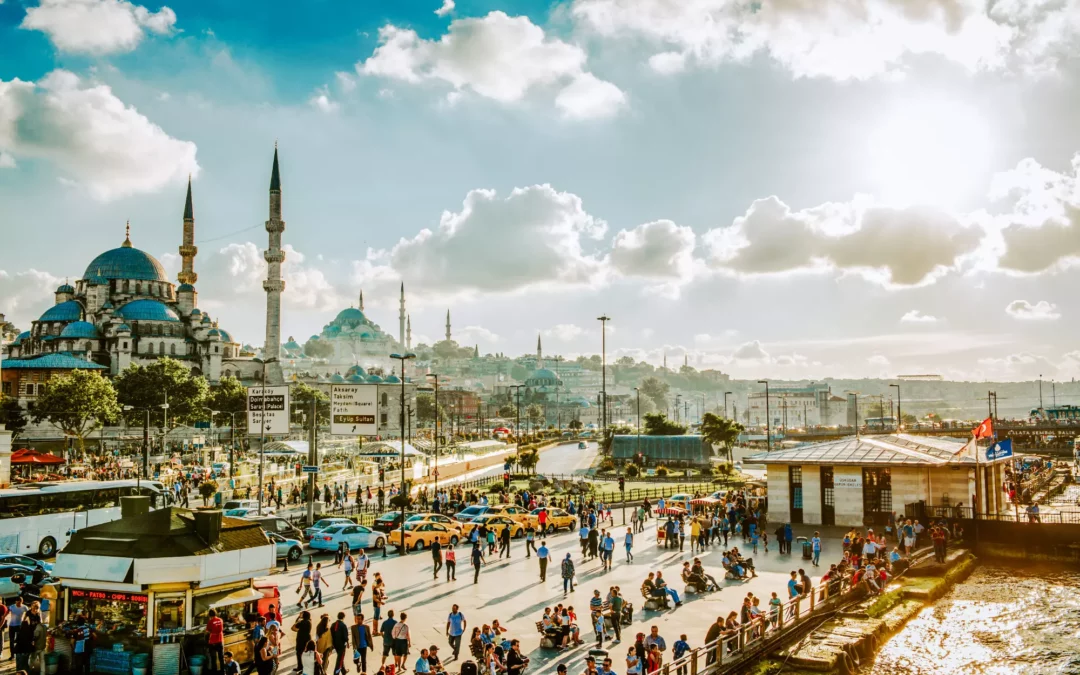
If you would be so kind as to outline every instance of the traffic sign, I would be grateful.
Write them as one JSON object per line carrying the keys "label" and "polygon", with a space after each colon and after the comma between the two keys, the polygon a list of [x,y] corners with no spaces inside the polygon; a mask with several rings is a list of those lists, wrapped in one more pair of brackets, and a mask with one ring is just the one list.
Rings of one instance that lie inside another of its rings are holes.
{"label": "traffic sign", "polygon": [[248,398],[247,416],[248,420],[248,434],[257,436],[263,433],[270,435],[285,435],[289,433],[289,387],[285,385],[268,387],[252,386],[247,388]]}
{"label": "traffic sign", "polygon": [[306,465],[302,467],[302,473],[318,473],[319,471],[318,466],[310,466]]}
{"label": "traffic sign", "polygon": [[331,387],[331,416],[330,433],[336,435],[371,436],[378,434],[376,421],[378,386],[374,384],[359,385],[335,384]]}

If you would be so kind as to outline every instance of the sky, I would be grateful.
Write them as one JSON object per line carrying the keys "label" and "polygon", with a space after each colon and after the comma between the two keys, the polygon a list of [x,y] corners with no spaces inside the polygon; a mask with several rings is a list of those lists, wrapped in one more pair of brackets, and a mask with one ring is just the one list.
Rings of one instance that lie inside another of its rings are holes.
{"label": "sky", "polygon": [[398,287],[404,281],[415,342],[441,339],[449,308],[454,339],[489,353],[525,354],[542,334],[547,353],[590,354],[600,351],[600,314],[608,314],[607,354],[719,369],[740,378],[888,377],[922,372],[969,380],[1069,379],[1080,371],[1075,290],[1080,279],[1080,87],[1080,0],[517,0],[336,0],[137,3],[105,0],[0,0],[0,310],[24,330],[50,303],[57,284],[80,277],[94,255],[119,245],[130,219],[133,242],[177,274],[186,180],[193,178],[199,305],[244,343],[262,341],[268,180],[275,142],[280,148],[286,249],[283,334],[304,341],[363,293],[367,315],[396,336]]}

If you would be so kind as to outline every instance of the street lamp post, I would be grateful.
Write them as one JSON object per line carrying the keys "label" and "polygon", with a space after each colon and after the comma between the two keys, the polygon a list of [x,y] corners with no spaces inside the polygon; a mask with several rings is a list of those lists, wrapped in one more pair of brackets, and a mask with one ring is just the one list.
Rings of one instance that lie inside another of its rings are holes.
{"label": "street lamp post", "polygon": [[428,374],[427,377],[434,379],[434,388],[435,442],[434,465],[434,486],[433,491],[437,499],[438,492],[437,488],[438,478],[439,437],[439,374]]}
{"label": "street lamp post", "polygon": [[769,384],[767,380],[759,380],[758,383],[765,385],[766,401],[766,425],[767,447],[767,451],[771,453],[771,424],[769,402]]}
{"label": "street lamp post", "polygon": [[405,483],[405,445],[406,441],[405,434],[406,411],[405,406],[405,362],[416,357],[414,353],[408,352],[404,354],[391,353],[390,358],[401,361],[400,419],[401,447],[401,489],[399,493],[401,497],[401,529],[402,533],[401,546],[401,555],[407,555],[407,548],[405,544],[404,527],[405,521],[406,503],[408,499]]}
{"label": "street lamp post", "polygon": [[896,389],[897,393],[897,423],[896,425],[897,433],[900,433],[902,429],[901,395],[901,389],[899,384],[890,384],[889,386]]}
{"label": "street lamp post", "polygon": [[[260,382],[261,383],[260,394],[262,404],[262,416],[260,426],[260,438],[257,503],[258,513],[262,515],[262,507],[264,488],[264,479],[266,416],[266,367],[268,363],[274,363],[278,361],[278,358],[270,357],[272,358],[257,361],[261,364],[262,371]],[[285,411],[288,417],[291,411]]]}
{"label": "street lamp post", "polygon": [[606,314],[597,318],[602,323],[602,396],[603,406],[601,410],[602,418],[602,437],[606,437],[607,429],[607,408],[606,385],[606,323],[611,320]]}
{"label": "street lamp post", "polygon": [[[734,392],[728,391],[724,391],[724,409],[725,417],[729,416],[728,415],[728,396]],[[734,415],[733,417],[728,419],[734,419]]]}
{"label": "street lamp post", "polygon": [[141,477],[144,471],[148,471],[148,452],[149,448],[148,433],[150,410],[149,408],[136,408],[132,406],[126,405],[122,408],[126,411],[141,410],[145,413],[143,432],[143,440],[139,465],[137,472],[137,489],[141,484]]}

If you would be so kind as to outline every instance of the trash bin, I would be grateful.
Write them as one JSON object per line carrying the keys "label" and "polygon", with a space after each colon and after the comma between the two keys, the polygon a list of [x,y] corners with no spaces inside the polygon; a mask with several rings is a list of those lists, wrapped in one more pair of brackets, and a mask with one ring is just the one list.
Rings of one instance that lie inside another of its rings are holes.
{"label": "trash bin", "polygon": [[802,559],[807,560],[812,560],[813,556],[813,548],[812,544],[807,537],[799,536],[796,540],[800,543],[802,550]]}

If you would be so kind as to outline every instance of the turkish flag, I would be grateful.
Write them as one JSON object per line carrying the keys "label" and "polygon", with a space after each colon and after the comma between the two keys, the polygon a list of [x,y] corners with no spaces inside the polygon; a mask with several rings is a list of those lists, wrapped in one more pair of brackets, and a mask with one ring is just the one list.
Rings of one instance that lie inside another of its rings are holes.
{"label": "turkish flag", "polygon": [[987,418],[975,428],[973,429],[972,433],[976,439],[982,439],[994,437],[992,418]]}

